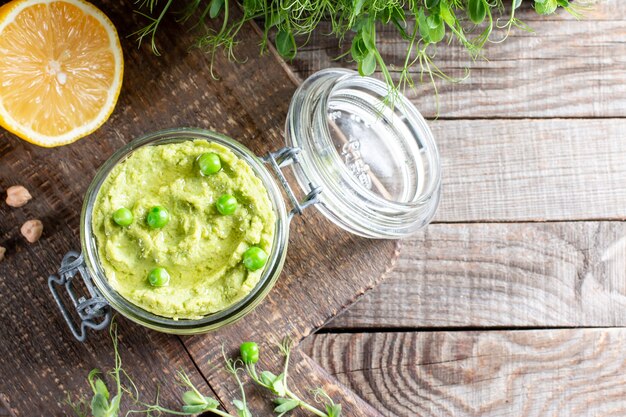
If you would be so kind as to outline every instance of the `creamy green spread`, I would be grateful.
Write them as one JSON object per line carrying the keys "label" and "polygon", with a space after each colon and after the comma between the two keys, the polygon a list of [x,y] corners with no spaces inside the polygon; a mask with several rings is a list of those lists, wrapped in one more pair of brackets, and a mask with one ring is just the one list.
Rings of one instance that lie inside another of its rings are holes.
{"label": "creamy green spread", "polygon": [[[259,281],[264,269],[249,272],[242,263],[242,255],[250,246],[258,246],[270,255],[275,223],[275,215],[266,188],[247,163],[222,145],[202,140],[142,147],[132,152],[128,158],[114,167],[101,186],[93,210],[92,226],[101,265],[111,286],[127,300],[148,311],[161,316],[177,319],[194,319],[225,309],[251,292]],[[200,174],[196,161],[199,155],[209,152],[219,154],[223,170],[205,177]],[[157,205],[165,207],[170,215],[169,223],[161,229],[151,229],[146,223],[146,215],[149,209]],[[224,192],[235,196],[238,202],[237,210],[231,215],[220,215],[215,206],[216,201]],[[147,279],[148,273],[156,267],[166,268],[171,278],[168,286],[152,287]],[[128,227],[120,227],[112,219],[112,214],[121,207],[131,209],[134,219]]]}

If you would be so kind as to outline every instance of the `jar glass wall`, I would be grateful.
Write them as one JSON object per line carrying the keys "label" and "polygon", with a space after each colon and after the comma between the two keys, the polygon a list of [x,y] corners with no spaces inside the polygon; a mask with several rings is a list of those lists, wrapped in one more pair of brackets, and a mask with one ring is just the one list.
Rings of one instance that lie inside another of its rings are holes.
{"label": "jar glass wall", "polygon": [[[180,334],[191,334],[204,332],[221,327],[242,317],[250,311],[264,298],[275,283],[282,269],[286,254],[288,239],[289,222],[283,197],[274,179],[261,160],[241,144],[227,137],[206,130],[181,128],[156,132],[135,140],[119,150],[100,168],[88,189],[84,200],[81,218],[81,239],[83,254],[87,269],[96,287],[112,308],[128,318],[142,325],[159,331]],[[191,140],[204,140],[217,143],[227,148],[249,165],[265,187],[276,215],[271,253],[258,283],[250,293],[226,309],[192,320],[180,319],[176,320],[151,313],[135,305],[123,297],[111,287],[101,265],[97,248],[97,242],[92,229],[92,215],[98,192],[108,175],[115,166],[125,160],[132,152],[141,147],[163,145]]]}
{"label": "jar glass wall", "polygon": [[438,151],[433,136],[424,119],[407,98],[400,94],[391,96],[385,83],[368,77],[362,77],[353,71],[338,69],[327,69],[319,72],[308,78],[298,89],[292,99],[286,123],[287,145],[302,148],[300,163],[294,167],[297,180],[302,187],[311,182],[322,186],[323,190],[317,208],[336,224],[352,233],[371,238],[397,238],[411,235],[431,221],[438,206],[440,195],[441,171]]}

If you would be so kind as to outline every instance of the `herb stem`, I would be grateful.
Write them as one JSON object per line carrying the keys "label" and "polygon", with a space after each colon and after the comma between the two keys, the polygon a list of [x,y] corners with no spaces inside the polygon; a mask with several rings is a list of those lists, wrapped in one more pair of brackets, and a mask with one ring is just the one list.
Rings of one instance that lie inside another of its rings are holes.
{"label": "herb stem", "polygon": [[[159,406],[152,406],[144,410],[131,410],[126,413],[126,416],[137,413],[150,415],[151,412],[156,411],[160,413],[168,413],[166,414],[185,416],[196,415],[199,413],[191,413],[182,411],[178,411]],[[223,417],[237,417],[224,411],[217,409],[210,409],[203,412],[206,412],[217,415]]]}
{"label": "herb stem", "polygon": [[297,395],[287,388],[286,389],[286,393],[288,397],[298,402],[300,407],[320,417],[328,417],[327,414],[299,398]]}
{"label": "herb stem", "polygon": [[327,417],[327,414],[299,398],[295,393],[288,388],[288,371],[291,351],[290,346],[290,340],[286,338],[283,342],[281,346],[281,351],[285,358],[285,363],[283,373],[284,376],[283,381],[285,392],[288,397],[298,402],[299,406],[316,415],[320,417]]}

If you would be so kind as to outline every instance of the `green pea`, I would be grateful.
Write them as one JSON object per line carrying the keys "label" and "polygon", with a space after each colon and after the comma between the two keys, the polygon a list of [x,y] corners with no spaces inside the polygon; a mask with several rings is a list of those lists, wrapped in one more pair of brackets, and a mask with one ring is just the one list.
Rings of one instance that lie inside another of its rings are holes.
{"label": "green pea", "polygon": [[166,269],[161,267],[158,267],[151,270],[148,275],[148,280],[151,286],[156,287],[160,287],[167,286],[170,280],[170,276]]}
{"label": "green pea", "polygon": [[238,203],[234,196],[228,194],[224,194],[219,197],[216,203],[216,207],[219,213],[223,215],[229,215],[235,212],[237,207]]}
{"label": "green pea", "polygon": [[259,359],[259,349],[257,343],[253,342],[245,342],[240,345],[240,353],[242,361],[246,364],[256,364]]}
{"label": "green pea", "polygon": [[115,211],[112,216],[113,221],[118,225],[124,227],[128,226],[132,223],[134,218],[132,213],[129,209],[122,207]]}
{"label": "green pea", "polygon": [[169,213],[164,207],[160,206],[153,206],[148,212],[146,219],[148,226],[153,229],[165,227],[164,226],[168,223],[170,218]]}
{"label": "green pea", "polygon": [[220,157],[215,153],[204,153],[198,157],[197,161],[200,171],[202,175],[211,175],[216,173],[220,171],[222,167]]}
{"label": "green pea", "polygon": [[264,250],[256,246],[252,246],[246,250],[243,255],[243,260],[244,266],[248,269],[252,271],[258,270],[264,266],[267,260],[268,256]]}

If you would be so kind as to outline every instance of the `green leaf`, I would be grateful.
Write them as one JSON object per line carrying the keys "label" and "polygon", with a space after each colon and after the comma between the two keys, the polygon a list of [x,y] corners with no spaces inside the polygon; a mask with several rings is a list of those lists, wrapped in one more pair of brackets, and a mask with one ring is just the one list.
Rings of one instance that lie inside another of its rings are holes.
{"label": "green leaf", "polygon": [[277,50],[282,57],[289,60],[293,59],[295,57],[297,49],[294,36],[292,32],[281,29],[278,33],[275,40]]}
{"label": "green leaf", "polygon": [[260,378],[263,383],[264,384],[271,387],[274,381],[275,381],[277,377],[272,372],[268,371],[263,371]]}
{"label": "green leaf", "polygon": [[108,417],[108,413],[109,407],[108,401],[105,396],[97,392],[92,399],[91,405],[91,409],[93,417]]}
{"label": "green leaf", "polygon": [[275,11],[272,7],[270,15],[269,22],[269,24],[266,20],[266,28],[269,28],[274,27],[278,25],[284,21],[284,15],[278,11]]}
{"label": "green leaf", "polygon": [[467,12],[470,19],[473,23],[477,25],[483,22],[486,16],[486,6],[483,0],[469,0],[467,7]]}
{"label": "green leaf", "polygon": [[425,0],[425,5],[427,9],[432,9],[436,7],[439,3],[439,0]]}
{"label": "green leaf", "polygon": [[340,417],[342,410],[341,404],[330,404],[326,406],[327,417]]}
{"label": "green leaf", "polygon": [[294,409],[300,404],[300,402],[296,400],[290,399],[283,399],[287,401],[282,402],[282,403],[273,409],[277,413],[285,413]]}
{"label": "green leaf", "polygon": [[219,407],[220,403],[215,399],[211,397],[205,396],[204,395],[204,399],[207,409],[215,409]]}
{"label": "green leaf", "polygon": [[243,410],[245,406],[244,405],[242,401],[238,399],[234,399],[233,401],[232,399],[232,404],[234,405],[237,410]]}
{"label": "green leaf", "polygon": [[110,395],[108,390],[105,384],[101,379],[97,378],[96,378],[94,382],[95,389],[96,393],[103,395],[108,401]]}
{"label": "green leaf", "polygon": [[290,398],[286,398],[276,397],[278,398],[274,398],[273,401],[275,404],[279,405],[291,400]]}
{"label": "green leaf", "polygon": [[185,391],[182,397],[183,402],[187,405],[203,405],[206,403],[204,397],[200,395],[198,395],[198,393],[194,391]]}
{"label": "green leaf", "polygon": [[353,7],[353,15],[355,16],[359,16],[361,13],[362,6],[364,5],[365,1],[366,0],[354,0]]}
{"label": "green leaf", "polygon": [[236,399],[232,401],[232,403],[235,407],[237,409],[237,413],[239,417],[252,417],[251,413],[247,407],[241,400]]}
{"label": "green leaf", "polygon": [[425,43],[429,43],[431,42],[430,35],[430,30],[428,25],[427,18],[425,14],[423,9],[420,8],[418,15],[418,27],[420,34],[422,38]]}
{"label": "green leaf", "polygon": [[214,18],[217,17],[223,6],[225,0],[212,0],[210,4],[209,14],[210,18]]}
{"label": "green leaf", "polygon": [[376,60],[375,54],[370,52],[363,60],[358,63],[358,71],[361,76],[368,76],[374,73],[377,65]]}
{"label": "green leaf", "polygon": [[375,22],[373,18],[370,17],[364,25],[362,26],[361,31],[362,38],[368,50],[372,51],[376,50]]}
{"label": "green leaf", "polygon": [[538,14],[545,15],[553,13],[556,11],[558,4],[557,5],[557,0],[544,0],[543,2],[539,2],[535,1],[535,9]]}
{"label": "green leaf", "polygon": [[107,412],[107,417],[117,417],[119,411],[121,398],[121,394],[118,394],[112,398],[109,408]]}
{"label": "green leaf", "polygon": [[446,24],[451,27],[454,27],[457,21],[456,17],[447,2],[441,2],[439,11],[440,15]]}
{"label": "green leaf", "polygon": [[569,0],[557,0],[557,5],[565,8],[570,6],[570,4]]}
{"label": "green leaf", "polygon": [[272,385],[272,389],[278,396],[282,397],[286,396],[286,389],[284,385],[284,374],[281,373],[273,382]]}
{"label": "green leaf", "polygon": [[196,405],[183,405],[182,408],[183,412],[193,414],[198,414],[208,410],[207,406],[203,404],[198,404]]}
{"label": "green leaf", "polygon": [[439,15],[434,14],[429,16],[426,20],[427,22],[429,38],[432,43],[436,43],[442,40],[445,36],[445,25],[443,21]]}
{"label": "green leaf", "polygon": [[352,32],[360,32],[364,26],[368,23],[369,19],[369,17],[367,13],[365,13],[360,16],[359,15],[355,21],[355,22],[351,28]]}
{"label": "green leaf", "polygon": [[513,8],[516,9],[520,7],[522,3],[522,0],[514,0]]}
{"label": "green leaf", "polygon": [[[361,34],[357,34],[353,39],[351,49],[351,54],[353,59],[358,62],[362,61],[368,53],[368,50],[362,38]],[[260,378],[263,380],[263,373]],[[276,378],[274,375],[272,381]]]}

